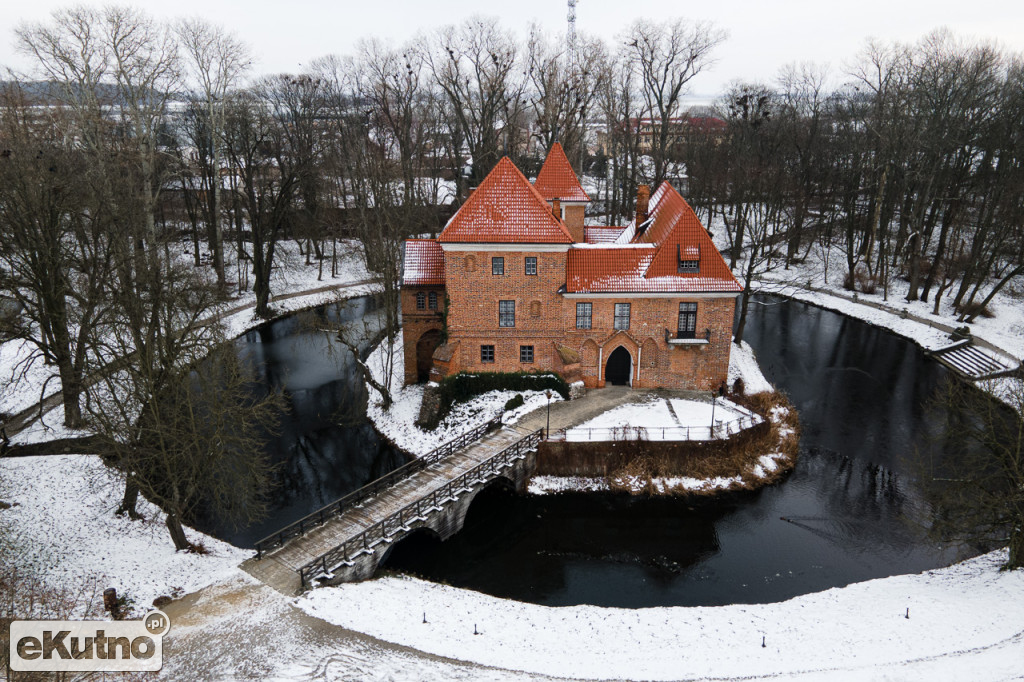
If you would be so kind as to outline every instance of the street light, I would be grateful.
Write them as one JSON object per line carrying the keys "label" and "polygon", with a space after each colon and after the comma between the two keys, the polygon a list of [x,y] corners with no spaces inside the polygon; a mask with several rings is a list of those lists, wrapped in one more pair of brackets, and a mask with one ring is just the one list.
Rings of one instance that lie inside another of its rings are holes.
{"label": "street light", "polygon": [[718,396],[716,397],[714,393],[712,395],[712,404],[711,427],[711,440],[715,439],[714,438],[714,428],[715,422],[714,418],[717,397],[724,397],[725,391],[725,385],[723,382],[717,390]]}
{"label": "street light", "polygon": [[545,394],[547,401],[547,422],[545,432],[545,440],[547,440],[549,436],[550,426],[550,407],[551,391],[546,389]]}

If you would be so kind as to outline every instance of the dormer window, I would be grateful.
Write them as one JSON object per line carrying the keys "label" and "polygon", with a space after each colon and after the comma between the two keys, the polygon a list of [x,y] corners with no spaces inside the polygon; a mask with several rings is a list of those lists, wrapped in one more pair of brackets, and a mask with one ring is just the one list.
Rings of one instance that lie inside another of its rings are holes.
{"label": "dormer window", "polygon": [[700,261],[700,252],[699,247],[678,245],[678,273],[699,273]]}

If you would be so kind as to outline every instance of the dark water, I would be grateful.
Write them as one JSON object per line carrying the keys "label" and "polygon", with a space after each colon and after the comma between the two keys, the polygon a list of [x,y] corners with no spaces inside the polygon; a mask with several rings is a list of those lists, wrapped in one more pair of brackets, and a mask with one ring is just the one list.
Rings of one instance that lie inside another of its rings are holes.
{"label": "dark water", "polygon": [[627,607],[771,602],[868,579],[924,570],[951,563],[957,556],[922,537],[926,513],[913,484],[915,452],[938,447],[933,436],[943,417],[926,409],[927,400],[948,374],[910,342],[860,322],[801,303],[763,299],[751,308],[746,334],[770,380],[787,393],[800,412],[803,429],[801,458],[794,472],[782,485],[709,502],[689,503],[676,499],[581,494],[523,497],[498,489],[483,492],[471,507],[464,530],[443,544],[421,533],[397,544],[384,566],[499,596],[550,605],[590,604]]}
{"label": "dark water", "polygon": [[255,541],[379,477],[408,461],[408,456],[382,441],[365,417],[367,393],[360,372],[348,349],[323,329],[340,325],[347,337],[366,353],[380,330],[380,318],[372,297],[359,297],[343,303],[302,313],[263,325],[236,340],[240,356],[250,362],[257,375],[258,391],[283,389],[286,407],[275,434],[270,437],[266,450],[272,461],[279,465],[270,499],[271,511],[265,520],[241,529],[225,527],[209,519],[197,521],[198,528],[242,547],[252,547]]}

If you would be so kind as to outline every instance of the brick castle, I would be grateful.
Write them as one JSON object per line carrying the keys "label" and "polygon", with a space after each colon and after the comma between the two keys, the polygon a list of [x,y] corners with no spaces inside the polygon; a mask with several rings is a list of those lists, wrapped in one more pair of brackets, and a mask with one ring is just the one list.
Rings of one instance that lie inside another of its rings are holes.
{"label": "brick castle", "polygon": [[585,227],[584,212],[588,199],[559,144],[555,143],[533,185],[508,158],[502,159],[452,218],[436,240],[419,239],[406,241],[402,299],[406,383],[440,378],[462,371],[554,371],[570,382],[582,380],[588,389],[617,383],[646,388],[714,390],[726,383],[736,296],[742,289],[688,203],[666,182],[651,195],[646,185],[639,188],[635,220],[625,227]]}

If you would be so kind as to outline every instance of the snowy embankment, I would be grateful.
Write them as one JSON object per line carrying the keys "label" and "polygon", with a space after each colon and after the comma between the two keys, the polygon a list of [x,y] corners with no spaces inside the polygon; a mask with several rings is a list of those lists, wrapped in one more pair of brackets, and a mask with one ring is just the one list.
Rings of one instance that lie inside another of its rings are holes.
{"label": "snowy embankment", "polygon": [[[424,384],[404,386],[404,361],[402,332],[400,332],[391,347],[392,369],[389,386],[393,402],[389,409],[384,409],[382,396],[373,387],[367,386],[369,395],[367,414],[378,430],[399,448],[415,456],[421,456],[500,415],[505,424],[512,424],[524,415],[547,404],[548,399],[543,391],[491,391],[463,403],[456,403],[434,431],[426,431],[415,424],[421,406]],[[386,340],[376,348],[367,359],[367,364],[378,382],[384,383],[386,360],[389,350]],[[504,404],[516,395],[522,395],[525,404],[505,413]],[[551,402],[561,401],[561,397],[555,393],[551,398]]]}
{"label": "snowy embankment", "polygon": [[134,521],[114,515],[123,487],[96,456],[63,455],[0,460],[0,499],[13,506],[0,512],[0,532],[11,538],[16,566],[6,568],[29,569],[48,584],[72,592],[97,593],[108,587],[116,588],[119,595],[131,598],[143,613],[158,595],[177,596],[238,575],[237,565],[252,553],[187,528],[188,539],[205,547],[207,555],[175,551],[164,522],[164,515],[153,505],[140,498],[138,509],[146,519]]}
{"label": "snowy embankment", "polygon": [[[984,649],[1006,647],[1003,675],[1018,674],[1020,641],[1024,634],[1024,610],[1017,607],[1024,596],[1024,571],[999,572],[1004,550],[938,570],[871,581],[802,596],[777,604],[653,608],[633,610],[582,606],[556,608],[515,602],[407,577],[392,577],[312,591],[296,601],[300,608],[329,622],[420,651],[485,665],[548,675],[597,679],[690,679],[806,675],[812,680],[832,672],[844,679],[907,679],[900,670],[924,669],[930,658],[984,653]],[[925,675],[922,679],[958,678],[947,665]],[[998,670],[989,667],[981,678],[1002,679]],[[970,676],[979,674],[968,665],[962,672]]]}
{"label": "snowy embankment", "polygon": [[[952,344],[947,332],[909,318],[902,318],[903,311],[933,323],[954,327],[964,326],[951,304],[957,284],[941,297],[938,314],[933,314],[935,291],[930,300],[908,302],[909,282],[899,277],[890,278],[887,297],[880,281],[874,293],[857,292],[857,301],[849,300],[853,293],[843,287],[847,266],[845,252],[836,247],[826,252],[817,245],[806,254],[806,260],[786,269],[782,258],[775,262],[769,270],[760,274],[752,284],[752,291],[777,294],[829,309],[889,330],[914,341],[927,350],[935,350]],[[987,307],[993,317],[980,316],[968,325],[973,335],[987,341],[1002,350],[1006,355],[1019,361],[1024,359],[1024,276],[1019,276],[996,295]],[[724,252],[727,248],[727,230],[718,215],[710,226],[716,246]],[[870,304],[884,306],[882,311]],[[735,271],[739,273],[744,270],[738,266]]]}
{"label": "snowy embankment", "polygon": [[[273,271],[271,281],[271,308],[279,315],[334,302],[342,295],[348,297],[370,294],[379,289],[377,285],[366,283],[372,278],[365,268],[360,251],[354,243],[346,242],[343,252],[339,253],[339,275],[333,279],[330,275],[330,262],[325,260],[322,280],[318,264],[307,265],[293,242],[279,245],[278,264]],[[45,365],[30,342],[15,340],[0,345],[0,413],[15,414],[38,403],[43,395],[51,395],[60,389],[55,367]],[[227,338],[235,337],[266,321],[254,315],[255,294],[250,290],[223,303],[220,322]],[[38,420],[11,439],[14,444],[26,444],[89,435],[85,432],[65,429],[63,406],[48,411]],[[233,272],[233,263],[227,263],[228,274]]]}

